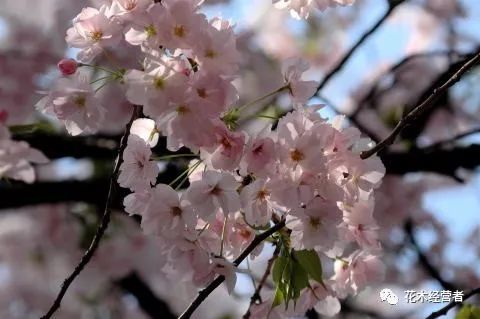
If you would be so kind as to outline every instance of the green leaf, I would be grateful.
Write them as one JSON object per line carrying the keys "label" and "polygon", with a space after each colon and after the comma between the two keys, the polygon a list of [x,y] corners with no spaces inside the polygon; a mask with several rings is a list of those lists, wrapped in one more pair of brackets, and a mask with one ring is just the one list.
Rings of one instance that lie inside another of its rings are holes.
{"label": "green leaf", "polygon": [[322,271],[322,267],[320,259],[317,253],[313,250],[303,250],[299,251],[293,251],[293,255],[296,260],[311,278],[319,283],[323,283]]}
{"label": "green leaf", "polygon": [[275,261],[273,266],[272,273],[272,277],[275,284],[278,284],[280,281],[282,277],[283,272],[288,262],[288,260],[287,258],[283,256],[279,256]]}
{"label": "green leaf", "polygon": [[291,283],[290,281],[291,289],[291,299],[296,300],[300,295],[301,290],[302,290],[308,286],[308,275],[304,268],[299,265],[298,262],[294,262],[293,264],[292,262],[292,266]]}
{"label": "green leaf", "polygon": [[284,301],[284,297],[282,292],[278,285],[275,291],[275,294],[271,308],[273,308],[279,305]]}
{"label": "green leaf", "polygon": [[38,122],[38,123],[23,125],[18,125],[10,126],[9,129],[11,133],[16,134],[22,135],[23,134],[32,134],[38,132],[48,133],[52,133],[56,131],[55,130],[51,124],[47,122]]}
{"label": "green leaf", "polygon": [[461,309],[457,314],[455,318],[456,319],[480,319],[480,308],[472,305],[466,304]]}

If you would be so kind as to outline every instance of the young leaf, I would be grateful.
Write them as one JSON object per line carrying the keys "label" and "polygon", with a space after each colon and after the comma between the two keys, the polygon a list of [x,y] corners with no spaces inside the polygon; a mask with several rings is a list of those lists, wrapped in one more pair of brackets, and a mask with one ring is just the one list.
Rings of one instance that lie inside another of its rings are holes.
{"label": "young leaf", "polygon": [[317,253],[313,250],[303,250],[299,251],[293,251],[293,255],[296,260],[301,266],[307,272],[310,277],[320,283],[323,283],[322,272],[322,267],[320,259]]}
{"label": "young leaf", "polygon": [[308,286],[308,275],[306,271],[304,269],[298,262],[294,262],[293,265],[292,269],[291,282],[292,294],[291,296],[293,300],[295,300],[300,297],[300,292],[305,288]]}
{"label": "young leaf", "polygon": [[275,292],[275,294],[271,308],[273,308],[279,305],[284,301],[284,297],[282,292],[279,286],[277,286]]}
{"label": "young leaf", "polygon": [[287,258],[283,256],[279,256],[275,261],[273,266],[272,273],[272,277],[275,284],[277,284],[280,282],[282,275],[283,272],[288,262],[288,260]]}

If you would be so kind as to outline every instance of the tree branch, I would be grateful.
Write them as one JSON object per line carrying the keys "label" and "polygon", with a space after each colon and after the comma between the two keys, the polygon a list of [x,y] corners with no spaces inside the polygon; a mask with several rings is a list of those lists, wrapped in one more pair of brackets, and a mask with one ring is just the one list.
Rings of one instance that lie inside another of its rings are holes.
{"label": "tree branch", "polygon": [[[199,292],[197,296],[178,319],[188,319],[207,297],[225,280],[225,276],[218,276],[205,288]],[[276,232],[285,226],[285,221],[283,220],[276,224],[268,230],[258,235],[256,235],[252,242],[248,246],[233,262],[234,265],[237,266],[262,242]]]}
{"label": "tree branch", "polygon": [[415,239],[413,232],[413,222],[409,219],[405,224],[404,228],[407,235],[410,241],[416,252],[420,263],[427,273],[439,283],[443,288],[452,291],[454,291],[458,289],[451,283],[444,279],[440,273],[430,262],[428,258],[422,251]]}
{"label": "tree branch", "polygon": [[76,278],[90,261],[99,245],[100,241],[104,234],[109,224],[110,220],[111,206],[113,202],[113,199],[118,187],[117,180],[124,151],[127,145],[127,141],[129,134],[130,128],[134,120],[138,117],[141,112],[141,106],[134,106],[131,118],[125,129],[120,145],[114,169],[110,179],[107,200],[101,222],[97,229],[96,233],[88,249],[83,256],[78,264],[70,275],[65,280],[62,284],[59,292],[54,302],[48,311],[41,319],[50,319],[56,311],[60,308],[61,302],[69,287]]}
{"label": "tree branch", "polygon": [[[33,205],[44,204],[50,204],[76,202],[83,202],[98,206],[103,206],[107,199],[107,191],[101,191],[108,189],[109,182],[109,178],[97,178],[92,180],[80,181],[44,182],[39,182],[32,184],[27,184],[19,182],[13,182],[7,186],[0,185],[0,209],[16,208]],[[161,173],[156,181],[167,184],[176,178],[183,171],[175,165],[167,165],[166,170]],[[114,208],[123,210],[123,198],[130,193],[125,189],[119,189],[116,193],[112,195],[112,201],[111,208]]]}
{"label": "tree branch", "polygon": [[480,165],[480,145],[473,144],[465,147],[460,146],[449,149],[415,149],[405,152],[383,152],[380,156],[386,168],[387,174],[395,174],[399,175],[411,172],[432,172],[449,176],[454,176],[456,171],[460,168],[470,169],[474,169]]}
{"label": "tree branch", "polygon": [[403,3],[406,0],[400,0],[396,1],[388,1],[389,5],[388,9],[381,17],[367,32],[363,34],[360,38],[350,49],[336,65],[334,68],[329,71],[320,83],[314,95],[318,94],[334,75],[341,70],[346,63],[360,46],[387,20],[392,13],[396,7]]}
{"label": "tree branch", "polygon": [[420,104],[412,109],[396,126],[392,132],[383,140],[370,150],[361,153],[361,158],[365,159],[373,155],[394,142],[396,138],[404,128],[414,122],[416,118],[431,107],[438,99],[441,96],[452,86],[459,81],[462,75],[464,74],[480,61],[480,51],[478,51],[473,58],[469,60],[451,77],[441,86],[433,90],[432,94]]}
{"label": "tree branch", "polygon": [[480,294],[480,287],[475,289],[474,289],[464,295],[463,298],[462,302],[459,302],[453,301],[449,303],[444,307],[439,310],[434,312],[427,317],[425,318],[428,319],[433,319],[446,315],[449,310],[457,306],[462,304],[468,299],[477,294]]}
{"label": "tree branch", "polygon": [[153,319],[174,319],[177,317],[171,310],[168,304],[164,301],[158,298],[155,294],[150,288],[142,279],[137,273],[132,273],[119,280],[117,283],[122,289],[131,294],[136,298],[139,304],[143,311],[147,314]]}
{"label": "tree branch", "polygon": [[276,245],[274,252],[272,256],[268,261],[266,269],[253,295],[252,295],[249,307],[247,311],[243,317],[243,319],[249,319],[251,314],[250,310],[252,306],[257,300],[261,300],[261,298],[260,293],[268,278],[271,272],[274,262],[278,256],[280,251],[280,246]]}

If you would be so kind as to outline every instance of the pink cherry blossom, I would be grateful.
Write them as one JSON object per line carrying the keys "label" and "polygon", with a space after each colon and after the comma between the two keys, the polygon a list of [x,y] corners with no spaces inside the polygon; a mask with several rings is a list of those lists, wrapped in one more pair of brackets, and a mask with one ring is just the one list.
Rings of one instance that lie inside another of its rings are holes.
{"label": "pink cherry blossom", "polygon": [[338,237],[337,227],[341,222],[342,216],[335,202],[333,202],[316,197],[303,208],[294,210],[291,215],[287,215],[287,228],[292,229],[291,237],[292,247],[298,250],[305,249],[316,249],[324,251],[333,247]]}
{"label": "pink cherry blossom", "polygon": [[82,133],[94,133],[98,131],[104,120],[105,114],[105,110],[96,97],[92,87],[89,83],[88,77],[83,74],[58,79],[49,94],[40,100],[36,105],[38,109],[45,113],[55,116],[64,123],[68,132],[72,135],[78,135]]}
{"label": "pink cherry blossom", "polygon": [[166,58],[157,58],[153,59],[149,58],[145,60],[144,71],[134,70],[129,70],[124,76],[127,86],[126,97],[131,103],[144,106],[144,110],[145,114],[155,119],[166,114],[168,112],[172,111],[171,104],[169,100],[174,95],[178,95],[182,96],[184,90],[183,87],[186,82],[186,77],[182,74],[175,72],[176,61],[165,57]]}
{"label": "pink cherry blossom", "polygon": [[274,204],[270,200],[271,191],[267,188],[265,180],[258,179],[243,188],[240,195],[243,212],[245,213],[245,219],[250,225],[257,226],[262,226],[267,224],[271,219],[272,214],[274,210]]}
{"label": "pink cherry blossom", "polygon": [[186,198],[191,202],[195,210],[199,216],[205,219],[211,219],[215,212],[217,207],[220,207],[225,215],[237,212],[240,208],[240,200],[237,191],[239,184],[230,173],[206,170],[202,176],[202,180],[193,182],[187,190]]}
{"label": "pink cherry blossom", "polygon": [[[121,5],[120,7],[119,14],[125,13],[125,19],[131,20],[127,32],[125,32],[125,41],[134,46],[139,45],[145,48],[156,49],[162,45],[162,40],[159,35],[160,31],[163,27],[161,23],[165,18],[166,14],[165,8],[159,3],[152,4],[145,10],[140,10],[146,3],[137,3],[135,11],[125,11]],[[131,15],[135,12],[141,12],[141,15],[137,14],[133,16]]]}
{"label": "pink cherry blossom", "polygon": [[322,284],[316,282],[310,283],[310,287],[304,290],[301,295],[297,303],[297,307],[304,313],[310,309],[314,309],[321,314],[326,316],[331,317],[335,315],[339,312],[341,307],[339,301],[333,294],[333,292],[330,286],[331,282],[327,282]]}
{"label": "pink cherry blossom", "polygon": [[147,118],[141,118],[135,120],[132,124],[130,130],[130,134],[136,135],[144,140],[150,147],[154,147],[158,143],[159,135],[157,129],[156,131],[156,126],[155,121]]}
{"label": "pink cherry blossom", "polygon": [[285,60],[282,66],[282,72],[291,97],[294,104],[302,104],[307,102],[314,94],[318,85],[317,81],[306,81],[301,79],[303,73],[309,69],[309,64],[305,61],[299,58],[292,58]]}
{"label": "pink cherry blossom", "polygon": [[201,151],[202,158],[208,158],[208,162],[210,162],[212,167],[216,169],[233,170],[238,166],[242,157],[245,144],[245,136],[243,132],[232,132],[226,127],[224,123],[218,123],[215,127],[213,133],[216,139],[215,143],[212,147],[206,148],[202,148]]}
{"label": "pink cherry blossom", "polygon": [[378,238],[378,227],[373,217],[374,202],[373,197],[366,201],[359,201],[352,207],[345,206],[344,215],[343,217],[346,230],[346,236],[348,240],[355,240],[362,248],[376,250],[380,249],[380,244]]}
{"label": "pink cherry blossom", "polygon": [[378,256],[369,254],[369,253],[362,251],[356,251],[346,260],[336,259],[334,266],[335,274],[333,278],[335,285],[334,289],[341,297],[349,294],[356,294],[365,288],[367,284],[370,284],[382,280],[385,273],[385,267]]}
{"label": "pink cherry blossom", "polygon": [[199,32],[206,29],[208,22],[204,14],[197,13],[198,1],[192,0],[166,0],[161,3],[166,9],[166,14],[162,20],[162,28],[159,30],[163,45],[170,49],[180,48],[183,49],[190,49],[197,41]]}
{"label": "pink cherry blossom", "polygon": [[178,193],[169,186],[168,185],[158,184],[153,190],[149,200],[150,204],[146,210],[142,215],[142,228],[146,234],[154,234],[172,237],[173,236],[179,236],[183,231],[185,227],[192,228],[196,223],[196,217],[194,216],[193,209],[189,202],[179,197]]}
{"label": "pink cherry blossom", "polygon": [[219,73],[227,75],[233,74],[237,71],[240,60],[240,56],[236,46],[236,39],[232,28],[228,22],[217,18],[213,20],[208,28],[204,28],[202,32],[198,34],[198,39],[195,43],[193,52],[195,60],[200,64],[200,68],[215,73]]}
{"label": "pink cherry blossom", "polygon": [[149,206],[152,195],[152,188],[145,188],[136,191],[130,194],[125,197],[123,203],[125,207],[125,211],[131,215],[139,215],[141,216],[145,214]]}
{"label": "pink cherry blossom", "polygon": [[108,7],[104,6],[100,10],[90,7],[84,8],[80,14],[73,20],[73,27],[67,30],[66,42],[72,47],[81,49],[77,56],[78,59],[83,62],[89,62],[92,60],[106,48],[113,46],[119,42],[121,38],[121,25],[106,16],[105,12]]}
{"label": "pink cherry blossom", "polygon": [[36,163],[43,164],[49,161],[42,152],[32,148],[26,142],[20,141],[15,141],[11,140],[7,129],[0,124],[0,178],[9,178],[23,181],[27,183],[33,183],[35,179],[35,171],[31,164]]}
{"label": "pink cherry blossom", "polygon": [[264,176],[273,170],[271,165],[275,158],[275,145],[273,133],[271,131],[271,126],[269,125],[262,130],[255,136],[250,136],[245,149],[245,154],[240,164],[242,176],[252,173],[258,176]]}
{"label": "pink cherry blossom", "polygon": [[120,167],[120,173],[118,179],[119,185],[126,188],[130,188],[132,190],[141,190],[150,187],[150,185],[155,183],[159,170],[157,163],[150,160],[152,153],[149,147],[144,140],[135,135],[130,135],[127,146],[124,152],[123,161]]}
{"label": "pink cherry blossom", "polygon": [[292,17],[296,19],[307,19],[312,11],[315,9],[322,11],[326,10],[329,7],[334,7],[338,5],[344,6],[353,4],[356,0],[272,0],[276,8],[283,9],[288,9]]}

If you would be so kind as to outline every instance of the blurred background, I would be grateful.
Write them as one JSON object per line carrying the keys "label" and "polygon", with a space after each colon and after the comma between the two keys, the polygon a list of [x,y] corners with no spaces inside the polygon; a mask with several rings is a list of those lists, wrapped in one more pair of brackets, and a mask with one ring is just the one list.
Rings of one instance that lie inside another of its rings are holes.
{"label": "blurred background", "polygon": [[[64,56],[75,57],[76,52],[66,47],[64,39],[66,30],[83,7],[101,1],[29,0],[0,0],[0,113],[18,140],[25,140],[52,160],[49,164],[36,167],[37,180],[34,184],[0,181],[0,318],[38,318],[52,302],[60,284],[79,259],[94,233],[104,202],[116,147],[132,106],[119,95],[120,84],[113,84],[100,92],[112,124],[93,136],[69,137],[59,123],[35,111],[34,105],[59,75],[55,64]],[[280,63],[287,58],[300,55],[311,63],[308,79],[320,81],[334,68],[342,66],[325,84],[320,93],[309,103],[327,105],[320,111],[327,119],[341,113],[365,134],[378,141],[385,137],[408,110],[416,105],[453,74],[480,46],[480,0],[357,0],[354,6],[337,8],[315,13],[306,21],[295,20],[285,11],[274,9],[270,0],[207,1],[202,10],[209,17],[220,16],[234,21],[242,58],[241,74],[235,82],[242,101],[248,102],[281,86]],[[376,195],[376,218],[380,222],[387,276],[381,286],[368,288],[355,299],[344,301],[338,318],[423,318],[443,305],[432,303],[406,303],[404,290],[469,290],[480,286],[480,144],[480,70],[477,66],[413,124],[403,131],[397,143],[380,154],[388,173]],[[122,211],[122,193],[115,200],[114,220],[93,261],[76,281],[68,293],[56,318],[171,318],[182,311],[197,292],[190,283],[171,282],[160,272],[164,259],[158,252],[156,239],[143,236],[137,222]],[[229,297],[224,288],[217,289],[199,309],[196,318],[220,319],[239,318],[245,313],[254,290],[249,275],[240,274],[234,294]],[[288,98],[279,96],[260,106],[273,115],[289,111]],[[189,163],[179,160],[162,164],[164,181],[173,180]],[[396,307],[381,302],[378,295],[381,288],[391,288],[400,298]],[[254,276],[262,276],[271,248],[250,264]],[[138,53],[118,50],[116,58],[130,61]],[[162,307],[162,315],[154,317],[151,304]],[[156,149],[165,152],[165,142],[161,141]],[[454,310],[444,318],[455,318]],[[242,125],[249,125],[248,113]],[[259,110],[251,107],[251,115]]]}

